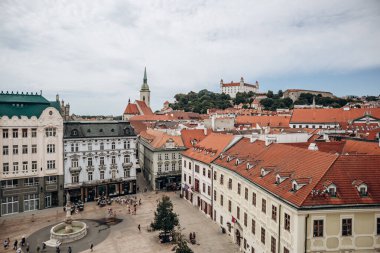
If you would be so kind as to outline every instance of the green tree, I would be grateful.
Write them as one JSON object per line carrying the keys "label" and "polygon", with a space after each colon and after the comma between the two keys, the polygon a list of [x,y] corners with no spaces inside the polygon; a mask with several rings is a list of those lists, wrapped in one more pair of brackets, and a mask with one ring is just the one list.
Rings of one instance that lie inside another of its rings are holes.
{"label": "green tree", "polygon": [[273,94],[274,96],[273,91],[269,90],[268,90],[267,95],[268,98],[273,98]]}
{"label": "green tree", "polygon": [[164,232],[165,234],[169,232],[173,232],[174,228],[178,225],[179,225],[178,215],[177,214],[173,212],[173,205],[169,197],[165,195],[164,195],[159,203],[158,202],[157,208],[155,212],[155,216],[154,221],[151,225],[152,228],[156,230],[160,230]]}
{"label": "green tree", "polygon": [[175,252],[178,253],[193,253],[192,249],[188,246],[186,241],[183,237],[183,235],[179,232],[177,239],[177,245],[175,247]]}

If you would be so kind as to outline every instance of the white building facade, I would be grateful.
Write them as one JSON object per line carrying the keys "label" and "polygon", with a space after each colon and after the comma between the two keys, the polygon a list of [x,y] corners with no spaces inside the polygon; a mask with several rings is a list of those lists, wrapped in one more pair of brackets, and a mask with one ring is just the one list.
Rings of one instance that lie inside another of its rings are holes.
{"label": "white building facade", "polygon": [[106,196],[110,197],[129,194],[135,194],[137,190],[136,181],[136,168],[139,167],[136,153],[137,149],[137,137],[129,122],[123,121],[71,122],[65,122],[64,147],[65,190],[69,192],[73,200],[92,201],[101,196]]}
{"label": "white building facade", "polygon": [[247,93],[251,91],[252,92],[257,93],[259,90],[259,84],[256,80],[256,82],[254,85],[246,83],[245,84],[244,80],[242,76],[239,83],[230,82],[232,83],[223,83],[223,80],[220,81],[220,85],[221,93],[224,93],[230,95],[231,98],[235,98],[237,93],[239,92],[242,93],[246,92]]}
{"label": "white building facade", "polygon": [[63,205],[63,120],[60,113],[59,102],[50,102],[40,95],[32,94],[8,94],[0,93],[0,127],[1,133],[0,138],[1,148],[0,159],[1,171],[0,175],[1,185],[0,193],[1,205],[1,216],[22,212],[32,211],[47,208]]}
{"label": "white building facade", "polygon": [[153,190],[174,190],[181,184],[181,176],[182,164],[181,162],[182,156],[181,152],[185,150],[183,143],[180,136],[173,136],[157,130],[147,129],[149,130],[141,132],[138,140],[139,152],[138,151],[140,165],[145,178],[148,182]]}

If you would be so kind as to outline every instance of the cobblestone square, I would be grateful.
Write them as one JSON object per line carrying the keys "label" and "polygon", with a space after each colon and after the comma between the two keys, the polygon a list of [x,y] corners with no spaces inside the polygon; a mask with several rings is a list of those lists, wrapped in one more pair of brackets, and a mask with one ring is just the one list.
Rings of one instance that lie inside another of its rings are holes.
{"label": "cobblestone square", "polygon": [[[179,214],[180,223],[183,235],[188,241],[188,235],[191,231],[196,233],[197,245],[188,245],[196,252],[238,252],[238,249],[227,235],[221,233],[220,229],[214,222],[207,218],[194,207],[179,197],[178,193],[171,192],[163,193],[148,192],[143,194],[136,194],[137,198],[142,200],[142,205],[138,207],[136,216],[129,214],[126,207],[114,202],[111,206],[98,207],[95,202],[85,203],[85,210],[77,214],[73,215],[73,219],[85,219],[100,220],[105,218],[108,207],[112,207],[117,213],[116,217],[123,220],[120,223],[110,226],[108,236],[103,240],[99,242],[96,236],[92,242],[94,245],[94,252],[170,252],[174,246],[173,244],[160,244],[158,238],[158,232],[148,232],[148,227],[153,219],[157,201],[164,194],[170,196],[174,206],[174,211]],[[28,241],[29,237],[34,240],[33,234],[42,229],[53,225],[60,222],[64,219],[64,213],[61,207],[30,212],[26,212],[10,216],[5,216],[0,218],[0,237],[2,240],[9,237],[11,242],[8,251],[1,247],[0,252],[13,252],[12,247],[15,238],[20,242],[22,236],[25,235]],[[90,242],[84,238],[72,245],[73,252],[89,252]],[[60,246],[62,252],[66,252],[69,244]],[[141,224],[141,232],[138,231],[138,224]],[[29,252],[36,252],[34,246]],[[48,229],[46,229],[46,235],[48,238]],[[80,247],[74,247],[80,243]]]}

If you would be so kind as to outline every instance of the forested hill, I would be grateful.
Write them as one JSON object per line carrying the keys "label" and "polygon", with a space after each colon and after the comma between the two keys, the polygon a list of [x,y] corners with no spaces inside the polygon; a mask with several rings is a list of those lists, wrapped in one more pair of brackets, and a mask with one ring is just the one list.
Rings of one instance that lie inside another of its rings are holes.
{"label": "forested hill", "polygon": [[207,109],[214,108],[221,109],[225,109],[231,107],[232,105],[230,101],[231,99],[229,95],[216,93],[204,89],[197,93],[192,91],[186,94],[179,93],[174,96],[176,102],[169,105],[175,110],[183,110],[187,112],[194,112],[203,114],[207,113]]}

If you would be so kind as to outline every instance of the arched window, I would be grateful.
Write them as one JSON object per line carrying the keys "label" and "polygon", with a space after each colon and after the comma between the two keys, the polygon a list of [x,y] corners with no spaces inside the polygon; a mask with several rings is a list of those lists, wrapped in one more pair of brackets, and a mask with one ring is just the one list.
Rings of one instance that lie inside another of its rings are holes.
{"label": "arched window", "polygon": [[111,150],[112,148],[114,151],[115,147],[115,142],[112,142],[111,146]]}

